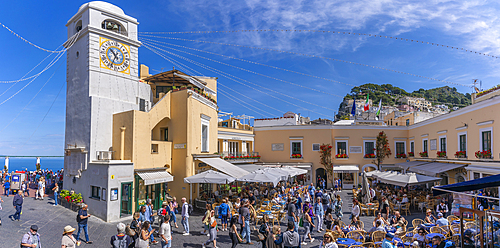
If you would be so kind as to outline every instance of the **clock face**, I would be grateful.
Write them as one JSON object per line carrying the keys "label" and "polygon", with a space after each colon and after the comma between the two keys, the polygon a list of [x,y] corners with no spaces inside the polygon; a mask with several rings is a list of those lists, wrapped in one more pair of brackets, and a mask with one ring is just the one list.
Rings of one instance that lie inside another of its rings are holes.
{"label": "clock face", "polygon": [[130,70],[130,47],[119,42],[101,37],[100,40],[99,54],[100,60],[101,68],[105,68],[116,71],[124,73],[129,74]]}

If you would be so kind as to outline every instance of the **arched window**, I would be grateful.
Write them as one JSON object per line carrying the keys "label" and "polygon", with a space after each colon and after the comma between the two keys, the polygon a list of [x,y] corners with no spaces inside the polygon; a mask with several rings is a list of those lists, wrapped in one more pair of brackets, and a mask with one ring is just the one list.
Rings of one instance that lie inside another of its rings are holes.
{"label": "arched window", "polygon": [[465,177],[463,175],[457,174],[456,177],[456,183],[464,182],[465,181]]}
{"label": "arched window", "polygon": [[125,29],[119,22],[111,20],[104,20],[101,25],[101,28],[104,29],[118,33],[125,35],[126,34],[126,30]]}

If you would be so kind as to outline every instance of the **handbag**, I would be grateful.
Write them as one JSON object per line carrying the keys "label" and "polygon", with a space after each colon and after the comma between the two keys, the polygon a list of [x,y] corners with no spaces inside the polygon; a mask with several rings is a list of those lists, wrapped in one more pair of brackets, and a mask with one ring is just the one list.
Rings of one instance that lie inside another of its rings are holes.
{"label": "handbag", "polygon": [[301,217],[299,221],[299,227],[303,227],[303,217]]}
{"label": "handbag", "polygon": [[216,220],[214,219],[216,218],[214,218],[210,225],[212,228],[215,228],[217,224]]}

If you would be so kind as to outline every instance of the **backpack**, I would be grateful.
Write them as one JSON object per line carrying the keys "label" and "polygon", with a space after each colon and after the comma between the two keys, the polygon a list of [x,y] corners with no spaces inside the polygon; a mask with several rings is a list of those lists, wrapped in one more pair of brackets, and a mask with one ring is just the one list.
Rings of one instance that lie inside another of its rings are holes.
{"label": "backpack", "polygon": [[78,211],[77,213],[76,220],[78,224],[81,220],[80,215],[80,211]]}
{"label": "backpack", "polygon": [[325,194],[323,194],[322,200],[322,204],[328,204],[328,201],[329,195]]}
{"label": "backpack", "polygon": [[191,215],[192,215],[193,211],[193,206],[190,204],[188,204],[188,214]]}
{"label": "backpack", "polygon": [[127,248],[126,236],[124,236],[120,239],[116,234],[115,236],[115,240],[113,242],[113,248]]}

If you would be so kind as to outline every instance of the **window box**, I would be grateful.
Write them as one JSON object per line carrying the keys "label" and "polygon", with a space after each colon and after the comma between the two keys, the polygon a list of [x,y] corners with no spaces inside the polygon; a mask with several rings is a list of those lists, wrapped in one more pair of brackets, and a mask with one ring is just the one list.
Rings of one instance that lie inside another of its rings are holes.
{"label": "window box", "polygon": [[408,152],[408,157],[414,157],[414,152]]}
{"label": "window box", "polygon": [[437,153],[436,153],[438,158],[445,158],[446,156],[446,151],[437,151]]}
{"label": "window box", "polygon": [[426,152],[421,152],[418,154],[422,157],[428,157],[428,152],[424,151]]}
{"label": "window box", "polygon": [[403,159],[407,157],[405,153],[399,153],[401,154],[396,154],[396,158]]}
{"label": "window box", "polygon": [[375,154],[371,153],[372,154],[366,154],[365,153],[364,158],[375,158]]}
{"label": "window box", "polygon": [[467,158],[466,153],[466,151],[458,151],[455,153],[455,157],[458,158]]}
{"label": "window box", "polygon": [[344,158],[347,159],[348,157],[348,155],[346,154],[338,154],[334,157],[338,159]]}
{"label": "window box", "polygon": [[475,154],[476,158],[481,159],[493,159],[491,152],[491,150],[482,150],[484,151],[479,151],[475,152]]}
{"label": "window box", "polygon": [[302,159],[303,158],[302,154],[292,154],[291,157],[291,159]]}

